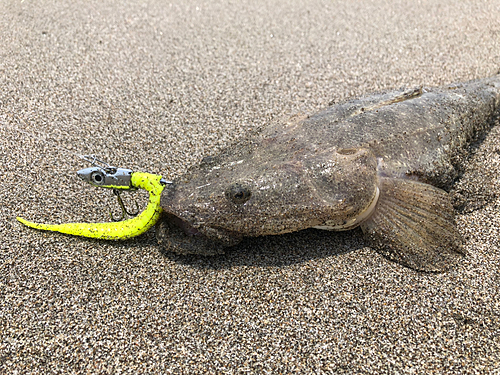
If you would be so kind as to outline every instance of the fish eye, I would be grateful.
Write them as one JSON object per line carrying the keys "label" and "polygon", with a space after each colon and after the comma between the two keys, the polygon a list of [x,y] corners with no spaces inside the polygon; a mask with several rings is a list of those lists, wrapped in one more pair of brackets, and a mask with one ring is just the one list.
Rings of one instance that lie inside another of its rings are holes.
{"label": "fish eye", "polygon": [[242,204],[249,200],[251,196],[251,192],[250,188],[241,184],[237,183],[230,186],[226,193],[227,198],[236,204]]}
{"label": "fish eye", "polygon": [[104,183],[104,174],[100,171],[94,171],[96,172],[92,172],[90,176],[91,182],[97,185],[100,185]]}

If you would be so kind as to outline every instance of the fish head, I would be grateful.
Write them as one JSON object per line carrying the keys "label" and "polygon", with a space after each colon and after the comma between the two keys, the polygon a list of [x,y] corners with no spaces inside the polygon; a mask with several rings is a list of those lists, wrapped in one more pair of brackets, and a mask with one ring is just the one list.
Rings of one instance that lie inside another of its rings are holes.
{"label": "fish head", "polygon": [[180,178],[171,186],[166,188],[162,196],[161,203],[164,213],[164,218],[157,231],[159,242],[165,249],[180,253],[212,254],[221,252],[223,247],[235,245],[244,237],[282,234],[313,227],[322,229],[343,230],[359,225],[359,220],[374,203],[377,192],[377,160],[367,148],[330,148],[324,151],[317,147],[267,147],[255,147],[204,159],[202,163]]}

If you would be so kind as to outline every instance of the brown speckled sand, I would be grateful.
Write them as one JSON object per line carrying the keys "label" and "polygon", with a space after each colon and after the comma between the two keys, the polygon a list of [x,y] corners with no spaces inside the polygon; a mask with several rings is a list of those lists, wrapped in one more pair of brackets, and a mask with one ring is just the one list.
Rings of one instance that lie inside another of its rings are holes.
{"label": "brown speckled sand", "polygon": [[310,113],[349,96],[402,86],[437,85],[493,75],[500,69],[500,2],[410,1],[279,1],[270,6],[264,1],[153,1],[2,1],[0,13],[0,340],[0,374],[174,373],[408,373],[486,374],[500,371],[500,126],[493,129],[475,155],[458,189],[469,201],[457,219],[469,256],[455,268],[444,274],[421,274],[388,261],[364,245],[358,230],[337,234],[312,230],[290,235],[249,240],[223,256],[213,258],[164,256],[157,251],[153,232],[126,242],[102,242],[25,229],[15,220],[16,214],[40,222],[108,221],[108,206],[117,207],[112,194],[83,184],[73,172],[88,165],[75,155],[95,153],[113,164],[174,178],[200,159],[262,125],[300,113]]}

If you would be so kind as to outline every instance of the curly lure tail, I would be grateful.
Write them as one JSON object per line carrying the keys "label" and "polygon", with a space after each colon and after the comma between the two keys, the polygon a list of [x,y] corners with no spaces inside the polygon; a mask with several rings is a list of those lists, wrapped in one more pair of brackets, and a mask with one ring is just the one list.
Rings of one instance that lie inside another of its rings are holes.
{"label": "curly lure tail", "polygon": [[146,173],[138,172],[131,173],[131,183],[132,187],[146,189],[149,193],[149,201],[146,209],[137,217],[123,221],[106,223],[69,223],[57,225],[34,223],[17,216],[17,220],[29,227],[42,230],[53,231],[78,236],[110,240],[122,240],[131,238],[139,235],[145,232],[155,225],[159,218],[162,211],[160,204],[160,199],[164,186],[160,181],[163,176]]}

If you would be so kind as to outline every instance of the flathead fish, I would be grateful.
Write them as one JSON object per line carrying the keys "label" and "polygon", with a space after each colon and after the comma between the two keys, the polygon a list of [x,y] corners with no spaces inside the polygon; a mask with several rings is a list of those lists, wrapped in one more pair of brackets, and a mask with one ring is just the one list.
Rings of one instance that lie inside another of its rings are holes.
{"label": "flathead fish", "polygon": [[163,192],[160,202],[165,214],[157,228],[157,240],[165,250],[184,254],[193,253],[208,255],[222,253],[225,247],[236,245],[243,237],[275,235],[312,228],[336,231],[348,230],[360,226],[368,244],[390,259],[417,270],[444,271],[464,254],[461,237],[456,228],[453,209],[448,192],[460,173],[469,143],[491,127],[491,119],[500,106],[500,75],[489,78],[435,88],[422,87],[413,89],[384,92],[334,105],[318,113],[269,126],[260,133],[214,157],[207,157]]}

